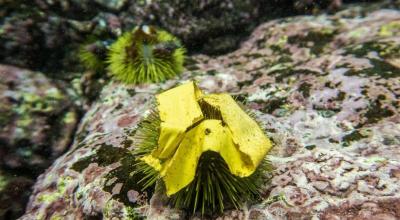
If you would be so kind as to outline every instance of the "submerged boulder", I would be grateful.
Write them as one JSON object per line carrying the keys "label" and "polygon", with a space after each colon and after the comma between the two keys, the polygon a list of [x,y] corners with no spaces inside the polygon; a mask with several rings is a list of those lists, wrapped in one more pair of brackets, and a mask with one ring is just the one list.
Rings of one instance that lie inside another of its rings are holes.
{"label": "submerged boulder", "polygon": [[386,9],[367,9],[359,7],[352,7],[333,15],[303,16],[276,20],[260,25],[240,49],[225,55],[212,58],[204,55],[192,56],[186,66],[187,70],[179,79],[170,80],[164,83],[129,86],[111,81],[103,90],[99,99],[84,116],[70,150],[59,158],[38,179],[25,214],[21,219],[83,219],[87,218],[122,219],[152,218],[173,219],[201,218],[169,207],[165,203],[163,196],[150,190],[143,191],[132,174],[134,158],[130,152],[135,148],[133,137],[139,121],[147,114],[152,105],[154,94],[188,80],[196,80],[202,90],[212,93],[227,92],[235,95],[253,109],[275,146],[269,158],[275,168],[271,182],[262,187],[264,200],[248,202],[241,210],[226,211],[222,216],[207,216],[218,219],[259,219],[352,218],[375,219],[383,217],[396,219],[400,217],[398,205],[400,201],[400,126],[400,62],[399,11]]}
{"label": "submerged boulder", "polygon": [[[219,0],[190,2],[169,0],[165,1],[103,0],[90,1],[86,0],[79,1],[73,0],[38,0],[32,1],[12,0],[1,0],[0,17],[0,59],[9,64],[45,71],[52,77],[69,78],[68,74],[60,74],[60,65],[65,72],[76,71],[77,67],[76,53],[80,45],[94,40],[105,41],[115,40],[122,32],[131,30],[135,25],[146,24],[156,25],[179,37],[192,52],[201,52],[211,54],[219,54],[236,49],[239,43],[250,33],[252,29],[263,21],[274,18],[303,13],[311,13],[318,9],[334,9],[341,5],[341,0],[318,1],[314,0],[287,0],[283,1],[253,0]],[[57,71],[58,75],[51,75]],[[47,55],[51,53],[51,58]]]}
{"label": "submerged boulder", "polygon": [[33,183],[35,178],[69,147],[78,119],[78,114],[77,109],[69,97],[66,88],[62,84],[58,85],[46,78],[43,74],[11,66],[0,65],[0,186],[0,218],[15,218],[22,214],[30,192],[30,187]]}

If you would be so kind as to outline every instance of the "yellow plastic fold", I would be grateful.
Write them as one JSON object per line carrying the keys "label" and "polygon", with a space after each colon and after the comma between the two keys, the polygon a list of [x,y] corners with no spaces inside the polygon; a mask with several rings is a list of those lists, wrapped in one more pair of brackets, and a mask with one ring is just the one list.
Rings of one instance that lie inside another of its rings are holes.
{"label": "yellow plastic fold", "polygon": [[251,163],[252,168],[249,173],[245,170],[241,173],[236,173],[236,175],[243,177],[251,174],[259,164],[265,156],[267,152],[271,149],[272,145],[271,141],[266,136],[259,126],[236,102],[229,94],[211,94],[203,97],[203,101],[219,110],[222,116],[223,120],[227,125],[231,131],[233,140],[243,154],[246,155],[243,159],[249,159],[248,163]]}
{"label": "yellow plastic fold", "polygon": [[[207,151],[213,151],[219,153],[227,164],[232,174],[241,177],[245,177],[252,174],[270,149],[272,145],[259,126],[251,117],[246,114],[230,95],[226,94],[219,94],[203,95],[193,82],[191,82],[157,95],[158,109],[161,120],[160,136],[158,141],[159,147],[150,154],[142,158],[146,163],[158,170],[165,184],[168,196],[173,195],[193,181],[198,163],[201,155]],[[221,112],[222,120],[212,119],[205,119],[198,102],[199,98]]]}
{"label": "yellow plastic fold", "polygon": [[152,155],[158,158],[163,159],[171,157],[179,143],[182,140],[184,133],[189,127],[203,118],[202,112],[198,103],[197,99],[201,96],[201,92],[193,82],[190,82],[169,90],[160,94],[156,97],[158,106],[159,115],[161,120],[160,135],[158,142],[159,148]]}

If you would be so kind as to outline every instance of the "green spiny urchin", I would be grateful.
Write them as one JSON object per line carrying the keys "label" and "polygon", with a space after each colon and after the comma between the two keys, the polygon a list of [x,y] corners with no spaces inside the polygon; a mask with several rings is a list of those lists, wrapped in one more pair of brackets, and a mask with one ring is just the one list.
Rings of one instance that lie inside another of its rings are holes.
{"label": "green spiny urchin", "polygon": [[262,162],[253,174],[248,177],[242,178],[236,176],[231,173],[226,163],[220,155],[212,151],[208,151],[201,156],[196,172],[196,175],[194,181],[170,198],[170,202],[174,207],[186,209],[193,213],[200,209],[202,214],[218,212],[222,213],[225,207],[238,209],[245,201],[254,201],[260,199],[259,187],[263,182],[263,172],[271,170],[271,165],[267,160],[263,160]]}
{"label": "green spiny urchin", "polygon": [[113,44],[111,46],[108,59],[109,66],[108,68],[112,75],[119,80],[126,83],[136,83],[161,82],[173,77],[181,73],[183,69],[183,64],[185,57],[185,50],[177,38],[165,31],[149,26],[141,26],[136,28],[132,32],[128,32],[124,34]]}
{"label": "green spiny urchin", "polygon": [[80,46],[78,55],[81,62],[87,69],[97,71],[103,71],[105,68],[105,63],[107,51],[109,46],[109,42],[107,41],[102,41],[93,39],[89,39],[86,43],[81,46]]}
{"label": "green spiny urchin", "polygon": [[[254,201],[261,198],[259,188],[265,181],[272,169],[270,162],[266,159],[263,160],[253,174],[244,178],[239,177],[232,174],[223,158],[217,153],[209,151],[201,155],[194,180],[187,186],[175,194],[169,197],[169,204],[174,207],[184,209],[193,213],[200,211],[202,215],[206,214],[211,214],[217,212],[221,213],[227,208],[239,208],[245,201]],[[161,122],[159,114],[153,107],[149,114],[140,123],[134,138],[138,147],[134,151],[135,156],[138,158],[149,154],[158,147],[158,140],[160,133],[160,126]],[[159,172],[142,160],[135,161],[136,173],[143,176],[139,183],[146,188],[151,187],[155,188],[156,183],[163,185],[159,175]],[[200,100],[199,102],[206,119],[221,119],[220,113],[215,109]],[[252,117],[256,117],[250,110],[245,110]],[[246,107],[239,103],[242,108]]]}

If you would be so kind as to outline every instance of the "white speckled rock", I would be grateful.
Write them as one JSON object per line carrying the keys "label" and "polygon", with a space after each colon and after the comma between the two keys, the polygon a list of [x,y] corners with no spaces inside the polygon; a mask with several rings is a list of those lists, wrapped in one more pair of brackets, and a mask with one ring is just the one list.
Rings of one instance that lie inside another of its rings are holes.
{"label": "white speckled rock", "polygon": [[56,161],[37,181],[26,214],[20,219],[49,219],[57,216],[63,219],[82,219],[90,217],[109,219],[131,219],[143,216],[162,219],[200,219],[196,216],[186,215],[184,211],[172,209],[165,205],[163,195],[152,195],[151,191],[143,192],[135,186],[136,180],[131,177],[133,159],[130,152],[134,147],[132,136],[140,119],[144,116],[154,94],[189,79],[197,80],[201,88],[208,92],[227,92],[247,101],[248,106],[256,111],[267,132],[276,145],[269,157],[276,169],[271,182],[262,187],[264,200],[246,204],[241,210],[228,210],[222,215],[209,217],[216,219],[400,219],[400,114],[399,28],[400,12],[392,10],[380,10],[370,11],[356,7],[331,16],[298,17],[268,22],[258,27],[240,49],[227,55],[212,58],[200,55],[191,58],[191,63],[181,78],[157,85],[126,86],[113,82],[104,88],[101,97],[84,117],[71,150]]}

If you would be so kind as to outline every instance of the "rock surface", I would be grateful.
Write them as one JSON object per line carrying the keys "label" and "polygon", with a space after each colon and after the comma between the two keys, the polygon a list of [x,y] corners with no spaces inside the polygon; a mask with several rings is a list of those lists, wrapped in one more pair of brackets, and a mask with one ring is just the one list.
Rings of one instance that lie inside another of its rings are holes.
{"label": "rock surface", "polygon": [[30,187],[33,183],[35,178],[46,168],[50,166],[54,159],[64,153],[71,143],[72,138],[78,119],[78,112],[73,102],[69,100],[66,89],[61,84],[57,85],[48,79],[42,74],[10,66],[0,65],[0,162],[0,218],[14,218],[20,216],[23,212],[30,191]]}
{"label": "rock surface", "polygon": [[0,60],[5,63],[41,70],[49,73],[58,72],[52,77],[68,77],[68,75],[58,73],[60,69],[64,72],[76,71],[77,65],[76,53],[79,46],[93,38],[102,41],[112,41],[124,31],[129,31],[136,25],[145,23],[155,25],[165,29],[178,36],[191,51],[202,52],[213,54],[235,49],[240,41],[249,34],[251,30],[263,20],[300,13],[309,13],[318,8],[337,8],[341,1],[335,0],[323,1],[297,0],[273,1],[245,0],[197,1],[195,5],[191,2],[170,0],[166,1],[102,0],[89,1],[63,0],[37,0],[33,1],[13,0],[0,0],[0,42]]}
{"label": "rock surface", "polygon": [[201,217],[187,215],[182,211],[169,208],[163,202],[162,196],[149,191],[143,192],[136,185],[137,180],[131,178],[133,157],[130,152],[134,147],[132,137],[138,123],[146,113],[155,94],[186,80],[195,79],[203,90],[210,92],[226,92],[236,95],[255,111],[276,146],[268,157],[276,169],[271,182],[263,187],[264,200],[247,204],[240,210],[228,210],[221,216],[210,216],[214,219],[399,219],[400,187],[400,32],[400,12],[395,10],[353,7],[331,16],[297,17],[271,21],[258,27],[240,49],[226,55],[213,58],[204,55],[192,56],[187,65],[187,71],[178,79],[157,85],[126,86],[112,81],[104,89],[99,99],[86,114],[78,130],[72,147],[38,178],[26,212],[22,219],[135,219],[143,217],[169,219],[197,219]]}

